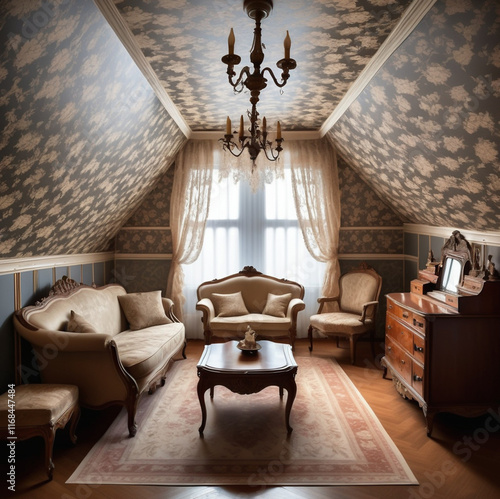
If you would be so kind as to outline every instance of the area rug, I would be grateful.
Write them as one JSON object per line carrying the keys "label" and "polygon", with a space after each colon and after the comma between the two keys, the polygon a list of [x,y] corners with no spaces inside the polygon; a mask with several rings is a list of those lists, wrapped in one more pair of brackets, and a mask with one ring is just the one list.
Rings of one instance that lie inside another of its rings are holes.
{"label": "area rug", "polygon": [[290,423],[294,431],[288,436],[285,424],[286,393],[280,400],[278,387],[269,387],[256,394],[238,395],[220,386],[216,386],[214,400],[206,391],[207,421],[203,438],[197,433],[202,419],[196,388],[197,384],[196,359],[177,361],[168,375],[166,385],[141,400],[137,417],[138,431],[134,438],[128,437],[126,412],[122,411],[66,483],[107,484],[205,485],[247,485],[256,487],[282,485],[361,485],[414,484],[418,483],[404,459],[367,403],[335,360],[298,356],[297,395],[291,411]]}

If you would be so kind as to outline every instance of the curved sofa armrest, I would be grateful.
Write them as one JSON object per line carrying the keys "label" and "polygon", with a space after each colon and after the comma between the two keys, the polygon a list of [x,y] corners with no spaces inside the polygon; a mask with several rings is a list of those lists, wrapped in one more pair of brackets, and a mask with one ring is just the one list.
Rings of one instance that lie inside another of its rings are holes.
{"label": "curved sofa armrest", "polygon": [[204,298],[200,300],[199,300],[197,304],[196,305],[196,309],[202,311],[203,313],[203,321],[208,323],[213,319],[215,318],[215,309],[212,301],[208,298]]}
{"label": "curved sofa armrest", "polygon": [[291,319],[292,319],[296,316],[298,312],[305,309],[305,303],[302,299],[298,298],[294,298],[290,300],[286,316]]}
{"label": "curved sofa armrest", "polygon": [[178,318],[175,316],[174,311],[174,301],[169,298],[162,297],[162,304],[166,314],[168,318],[174,322],[180,322]]}
{"label": "curved sofa armrest", "polygon": [[16,322],[15,327],[18,333],[32,344],[42,348],[49,346],[54,349],[69,352],[91,351],[95,352],[102,351],[106,351],[113,339],[111,335],[96,333],[80,333],[41,329],[32,329],[26,328]]}
{"label": "curved sofa armrest", "polygon": [[367,312],[370,307],[375,307],[374,314],[373,314],[374,316],[379,302],[377,301],[371,301],[363,304],[362,316],[361,317],[359,320],[364,323],[366,319]]}

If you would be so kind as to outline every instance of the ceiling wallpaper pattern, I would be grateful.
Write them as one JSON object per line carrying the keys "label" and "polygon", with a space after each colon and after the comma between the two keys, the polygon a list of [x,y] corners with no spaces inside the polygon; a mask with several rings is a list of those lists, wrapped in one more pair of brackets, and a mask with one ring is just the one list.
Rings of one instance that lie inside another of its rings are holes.
{"label": "ceiling wallpaper pattern", "polygon": [[500,224],[500,6],[497,0],[439,0],[412,34],[390,58],[351,107],[329,132],[329,137],[360,175],[404,218],[416,223],[491,231],[498,231]]}
{"label": "ceiling wallpaper pattern", "polygon": [[153,184],[166,170],[185,139],[92,1],[45,3],[33,0],[1,2],[0,19],[1,56],[0,69],[0,113],[6,120],[0,140],[0,255],[4,257],[97,252],[108,249],[115,234],[140,203]]}
{"label": "ceiling wallpaper pattern", "polygon": [[[281,72],[276,66],[276,62],[283,57],[283,41],[288,29],[292,40],[291,55],[297,62],[297,68],[293,70],[282,95],[270,78],[258,106],[261,116],[265,115],[271,131],[279,118],[285,130],[317,130],[329,116],[348,89],[391,31],[411,0],[276,0],[270,16],[262,22],[262,38],[265,45],[263,67],[270,67],[279,79]],[[183,116],[193,130],[223,130],[227,114],[237,124],[240,115],[250,108],[248,92],[235,95],[227,80],[226,67],[219,59],[228,52],[227,39],[230,28],[234,28],[236,40],[235,51],[243,60],[235,69],[238,74],[242,67],[250,64],[249,55],[252,44],[254,23],[242,9],[243,0],[115,0],[115,4],[133,33],[139,46]]]}

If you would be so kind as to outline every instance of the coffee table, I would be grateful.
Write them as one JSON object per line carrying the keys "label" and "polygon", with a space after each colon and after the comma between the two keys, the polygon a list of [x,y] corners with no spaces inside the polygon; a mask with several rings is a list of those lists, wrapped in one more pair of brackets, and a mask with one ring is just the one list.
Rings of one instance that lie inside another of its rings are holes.
{"label": "coffee table", "polygon": [[206,345],[197,367],[198,380],[197,391],[202,413],[202,422],[199,428],[200,436],[203,436],[207,415],[205,400],[205,391],[210,388],[210,397],[214,398],[214,389],[215,385],[221,385],[238,394],[251,394],[256,393],[269,386],[278,386],[281,399],[283,395],[283,389],[287,389],[287,398],[285,410],[285,421],[288,434],[293,430],[289,423],[290,412],[296,395],[296,385],[295,378],[298,366],[294,359],[291,345],[262,340],[258,342],[262,348],[255,352],[243,352],[237,347],[238,341],[231,341]]}

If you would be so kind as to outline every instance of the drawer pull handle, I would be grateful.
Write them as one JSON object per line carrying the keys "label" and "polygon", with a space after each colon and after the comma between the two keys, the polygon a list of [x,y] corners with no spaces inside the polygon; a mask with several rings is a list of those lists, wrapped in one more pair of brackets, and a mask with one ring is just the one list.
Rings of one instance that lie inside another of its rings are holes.
{"label": "drawer pull handle", "polygon": [[403,312],[402,315],[403,318],[407,319],[409,316],[408,312]]}
{"label": "drawer pull handle", "polygon": [[390,330],[392,329],[392,326],[391,325],[387,325],[387,329]]}
{"label": "drawer pull handle", "polygon": [[416,326],[422,328],[424,327],[424,324],[425,323],[417,321],[414,317],[413,322],[414,326]]}
{"label": "drawer pull handle", "polygon": [[405,364],[405,360],[401,360],[401,364],[405,365],[403,364]]}
{"label": "drawer pull handle", "polygon": [[423,353],[424,352],[424,348],[416,345],[414,345],[414,350],[417,352]]}
{"label": "drawer pull handle", "polygon": [[388,346],[387,349],[389,352],[392,351],[392,347],[390,346]]}
{"label": "drawer pull handle", "polygon": [[422,382],[423,380],[423,378],[417,375],[414,375],[414,381],[418,382]]}

